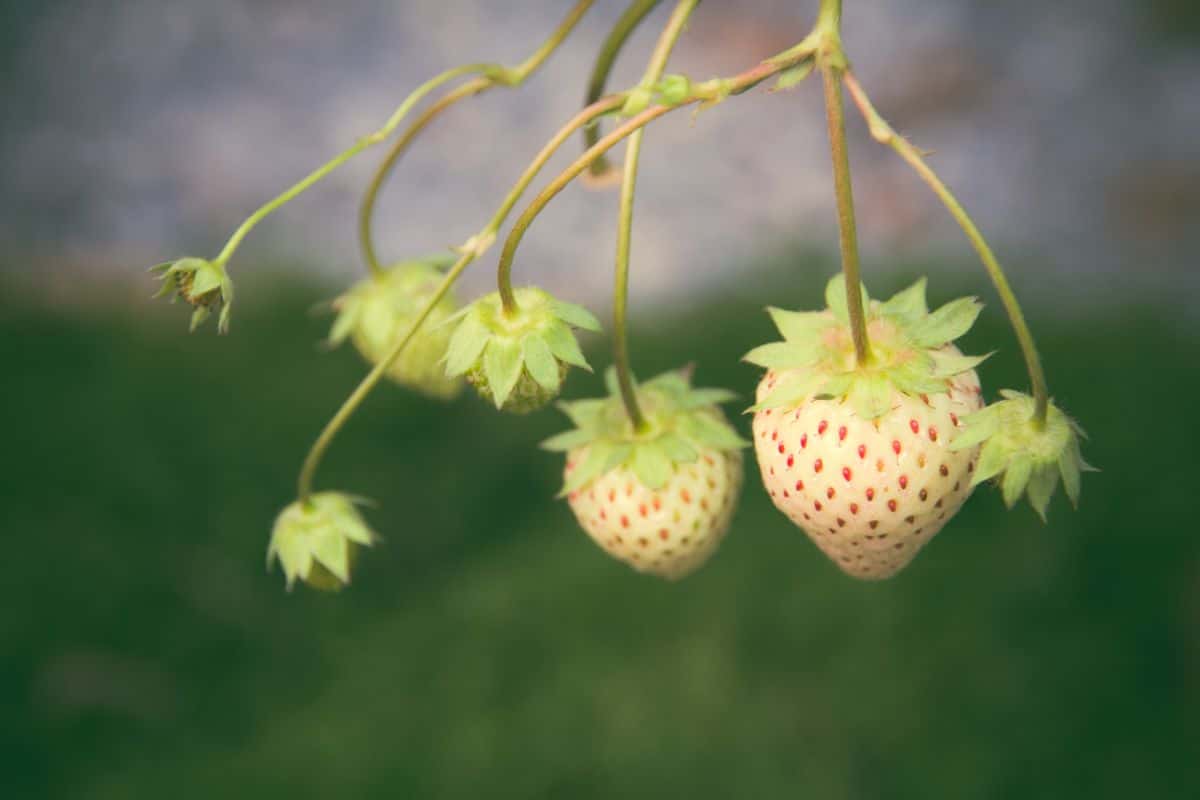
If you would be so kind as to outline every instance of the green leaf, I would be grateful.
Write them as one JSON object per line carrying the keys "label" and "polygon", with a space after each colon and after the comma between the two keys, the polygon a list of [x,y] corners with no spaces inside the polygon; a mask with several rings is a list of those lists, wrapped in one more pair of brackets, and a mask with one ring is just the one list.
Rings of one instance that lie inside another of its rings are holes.
{"label": "green leaf", "polygon": [[958,432],[950,443],[949,448],[953,453],[976,446],[993,436],[999,428],[999,419],[993,415],[981,418],[977,414],[970,417],[965,421],[963,429]]}
{"label": "green leaf", "polygon": [[820,347],[815,343],[789,342],[768,343],[755,348],[743,356],[743,361],[771,370],[782,370],[809,367],[819,359]]}
{"label": "green leaf", "polygon": [[542,337],[549,346],[553,354],[560,360],[568,364],[591,371],[591,368],[580,349],[577,341],[571,330],[565,323],[556,320],[542,333]]}
{"label": "green leaf", "polygon": [[702,388],[688,391],[682,400],[681,405],[682,410],[691,410],[728,403],[737,399],[738,395],[732,391],[720,388]]}
{"label": "green leaf", "polygon": [[332,530],[328,530],[318,537],[312,548],[314,558],[342,583],[346,585],[350,581],[349,545],[339,532]]}
{"label": "green leaf", "polygon": [[982,309],[982,304],[974,297],[965,297],[949,302],[910,327],[909,331],[910,337],[914,344],[924,347],[938,347],[953,341],[965,334],[974,324]]}
{"label": "green leaf", "polygon": [[491,337],[491,333],[475,314],[470,314],[464,318],[455,330],[450,340],[445,358],[446,364],[446,376],[451,378],[463,375],[474,367]]}
{"label": "green leaf", "polygon": [[1061,473],[1065,492],[1073,506],[1077,508],[1081,489],[1081,464],[1082,460],[1079,451],[1078,441],[1072,436],[1067,447],[1058,457],[1058,468]]}
{"label": "green leaf", "polygon": [[566,452],[589,444],[595,440],[595,436],[592,432],[587,430],[575,429],[558,434],[543,441],[539,446],[543,449],[554,452]]}
{"label": "green leaf", "polygon": [[804,312],[790,311],[770,306],[767,310],[780,333],[788,341],[794,340],[804,342],[816,339],[820,332],[834,325],[835,321],[825,312]]}
{"label": "green leaf", "polygon": [[1034,470],[1027,488],[1028,497],[1031,505],[1045,523],[1047,517],[1046,512],[1050,500],[1057,486],[1059,475],[1054,465],[1041,465]]}
{"label": "green leaf", "polygon": [[590,446],[582,462],[572,470],[559,494],[562,497],[585,486],[604,473],[607,469],[607,464],[613,449],[611,444],[603,442],[596,442]]}
{"label": "green leaf", "polygon": [[678,424],[678,432],[700,446],[721,450],[736,450],[748,445],[728,423],[709,414],[699,413],[682,417]]}
{"label": "green leaf", "polygon": [[598,319],[587,309],[580,305],[563,301],[555,300],[552,306],[555,316],[575,327],[593,332],[601,332],[602,326]]}
{"label": "green leaf", "polygon": [[608,399],[598,398],[559,403],[559,408],[579,428],[593,431],[597,428],[608,403]]}
{"label": "green leaf", "polygon": [[1001,483],[1003,498],[1006,506],[1011,509],[1021,497],[1029,483],[1033,470],[1033,462],[1030,457],[1022,454],[1013,458],[1005,470]]}
{"label": "green leaf", "polygon": [[522,348],[517,341],[505,338],[494,338],[489,343],[483,355],[484,372],[491,390],[496,408],[500,409],[508,399],[520,377],[523,369]]}
{"label": "green leaf", "polygon": [[663,450],[672,461],[677,464],[692,463],[698,458],[698,453],[694,447],[681,437],[671,432],[662,436],[658,441]]}
{"label": "green leaf", "polygon": [[814,69],[815,65],[815,59],[807,59],[799,64],[781,72],[775,85],[774,89],[778,91],[784,91],[793,88],[810,76]]}
{"label": "green leaf", "polygon": [[994,354],[988,353],[981,356],[970,356],[951,352],[947,349],[937,349],[929,352],[934,362],[933,376],[943,378],[949,378],[974,369]]}
{"label": "green leaf", "polygon": [[525,338],[522,344],[522,350],[525,367],[531,376],[540,386],[548,391],[555,393],[559,392],[561,381],[561,375],[558,362],[546,341],[536,334],[531,334]]}
{"label": "green leaf", "polygon": [[652,490],[661,489],[669,480],[674,471],[674,467],[670,459],[656,442],[646,442],[638,445],[633,449],[632,468],[635,474],[643,485]]}
{"label": "green leaf", "polygon": [[926,297],[926,278],[922,277],[911,286],[899,292],[882,304],[881,313],[895,320],[904,327],[924,317],[928,312]]}
{"label": "green leaf", "polygon": [[891,382],[882,376],[874,375],[863,375],[853,383],[848,398],[857,415],[861,418],[867,420],[877,419],[890,411],[892,407],[894,390]]}
{"label": "green leaf", "polygon": [[972,487],[995,476],[1004,470],[1009,460],[1009,453],[1002,443],[997,439],[988,439],[981,452],[971,483]]}
{"label": "green leaf", "polygon": [[608,393],[611,397],[620,397],[619,377],[615,365],[611,365],[605,371],[604,377],[606,389]]}
{"label": "green leaf", "polygon": [[[838,321],[845,325],[849,325],[849,315],[847,302],[847,291],[844,274],[840,273],[830,280],[827,285],[825,295],[826,302],[828,307]],[[862,304],[865,312],[869,307],[869,297],[864,286],[860,285],[860,290],[862,294]]]}

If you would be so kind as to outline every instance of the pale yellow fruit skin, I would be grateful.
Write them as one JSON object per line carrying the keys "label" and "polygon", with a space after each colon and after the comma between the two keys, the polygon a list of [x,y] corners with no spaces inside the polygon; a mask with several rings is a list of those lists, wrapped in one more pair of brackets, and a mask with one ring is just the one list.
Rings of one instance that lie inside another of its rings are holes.
{"label": "pale yellow fruit skin", "polygon": [[[609,554],[638,571],[671,580],[683,578],[701,567],[713,554],[728,532],[743,480],[743,457],[739,451],[702,450],[696,462],[680,466],[665,486],[655,492],[642,485],[631,470],[621,467],[606,473],[581,489],[568,495],[568,502],[580,525],[594,542]],[[567,453],[566,477],[586,457],[587,447]]]}
{"label": "pale yellow fruit skin", "polygon": [[[792,410],[778,409],[756,412],[753,422],[753,438],[763,483],[776,507],[807,533],[814,543],[848,575],[867,580],[887,579],[903,569],[959,509],[972,491],[971,478],[980,448],[951,452],[948,446],[967,415],[984,406],[978,375],[972,370],[952,378],[949,393],[914,397],[895,392],[892,412],[875,421],[863,420],[842,400],[811,400]],[[783,373],[768,372],[758,386],[757,395],[761,402]]]}

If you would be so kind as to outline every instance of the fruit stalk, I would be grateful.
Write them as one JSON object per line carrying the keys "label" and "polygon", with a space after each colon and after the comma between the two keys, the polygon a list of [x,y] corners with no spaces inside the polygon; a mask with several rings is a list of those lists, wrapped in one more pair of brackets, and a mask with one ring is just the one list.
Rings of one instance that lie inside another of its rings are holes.
{"label": "fruit stalk", "polygon": [[841,0],[823,0],[817,28],[820,32],[822,42],[818,58],[823,79],[827,122],[837,206],[840,246],[851,332],[858,366],[869,364],[870,352],[860,288],[861,282],[853,188],[847,147],[842,82],[842,74],[846,69],[840,38]]}
{"label": "fruit stalk", "polygon": [[[593,103],[604,95],[609,76],[619,54],[630,37],[649,13],[657,7],[662,0],[634,0],[617,22],[602,45],[590,76],[585,99],[585,106]],[[593,123],[584,128],[585,150],[596,144],[600,137],[599,123]],[[607,159],[602,156],[594,161],[588,169],[593,176],[602,176],[612,169]]]}
{"label": "fruit stalk", "polygon": [[[379,192],[398,161],[421,132],[445,111],[461,100],[488,90],[498,85],[517,87],[526,81],[568,37],[594,0],[581,0],[548,39],[524,62],[506,73],[501,81],[497,75],[481,75],[447,93],[415,120],[395,143],[376,171],[364,195],[359,215],[359,230],[360,242],[366,264],[373,275],[378,276],[382,273],[373,240],[371,226]],[[588,105],[600,98],[598,94]]]}
{"label": "fruit stalk", "polygon": [[927,163],[922,153],[904,138],[898,135],[876,110],[852,72],[846,71],[845,76],[846,87],[868,124],[873,138],[896,151],[932,189],[964,232],[979,256],[1000,297],[1020,345],[1026,364],[1035,401],[1034,421],[1040,430],[1045,425],[1049,408],[1049,394],[1044,371],[1034,338],[1004,271],[991,248],[970,216],[945,184]]}
{"label": "fruit stalk", "polygon": [[[631,134],[626,150],[620,198],[614,290],[614,360],[624,408],[635,430],[640,432],[646,428],[646,422],[638,403],[629,357],[627,323],[628,284],[635,195],[641,148],[645,132],[643,127]],[[661,35],[642,79],[641,86],[648,89],[660,80],[673,50],[689,18],[699,4],[699,0],[680,0]]]}
{"label": "fruit stalk", "polygon": [[689,95],[673,105],[653,105],[632,117],[597,142],[557,176],[531,203],[514,224],[504,245],[497,270],[498,288],[506,313],[514,313],[517,307],[512,287],[512,269],[516,251],[533,221],[555,197],[594,161],[636,131],[674,110],[699,103],[707,105],[719,103],[727,97],[743,94],[769,79],[812,58],[816,45],[815,37],[810,36],[795,46],[731,78],[714,80],[694,85]]}

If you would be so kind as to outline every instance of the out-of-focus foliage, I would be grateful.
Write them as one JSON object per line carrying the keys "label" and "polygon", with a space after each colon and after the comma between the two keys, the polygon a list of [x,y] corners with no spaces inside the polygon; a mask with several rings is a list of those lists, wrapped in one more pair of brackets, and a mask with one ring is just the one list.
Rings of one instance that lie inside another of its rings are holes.
{"label": "out-of-focus foliage", "polygon": [[[304,313],[327,289],[302,293],[250,282],[235,336],[185,335],[167,310],[46,310],[10,287],[0,290],[1,409],[7,421],[0,472],[0,522],[8,558],[0,593],[0,769],[6,797],[574,797],[1194,798],[1200,764],[1195,747],[1200,707],[1200,541],[1196,536],[1198,340],[1150,310],[1130,307],[1118,324],[1034,318],[1058,396],[1093,434],[1087,454],[1104,472],[1091,476],[1080,512],[1056,499],[1046,527],[1026,508],[1007,514],[996,491],[985,487],[917,562],[895,581],[870,586],[845,578],[769,505],[752,473],[730,537],[707,568],[674,586],[639,576],[595,551],[559,500],[560,458],[535,446],[563,425],[557,413],[504,417],[472,397],[443,407],[389,387],[376,394],[336,446],[319,483],[377,498],[367,517],[386,540],[362,560],[353,586],[336,597],[300,590],[289,595],[262,564],[273,516],[292,497],[294,470],[318,427],[364,370],[354,353],[317,354],[323,323]],[[697,381],[751,392],[757,373],[737,358],[771,333],[763,304],[815,307],[829,265],[787,269],[786,281],[756,278],[711,307],[635,333],[637,367],[644,376],[698,357]],[[986,386],[1024,385],[1015,345],[1006,344],[983,369]],[[993,306],[965,342],[976,351],[1012,341]],[[579,372],[567,384],[570,397],[600,392],[600,378]],[[935,299],[981,289],[973,284],[930,288]],[[603,368],[608,354],[592,348],[588,358]],[[1153,388],[1129,375],[1154,375]]]}

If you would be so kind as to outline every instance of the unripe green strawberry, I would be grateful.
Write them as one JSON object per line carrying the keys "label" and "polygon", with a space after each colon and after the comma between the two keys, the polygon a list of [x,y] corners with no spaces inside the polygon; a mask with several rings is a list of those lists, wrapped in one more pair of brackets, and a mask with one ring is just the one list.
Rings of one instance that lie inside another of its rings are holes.
{"label": "unripe green strawberry", "polygon": [[560,301],[540,289],[522,288],[515,291],[517,307],[513,314],[505,313],[498,291],[483,297],[462,311],[450,341],[445,360],[445,374],[452,379],[465,375],[480,395],[501,410],[522,415],[541,408],[557,396],[570,365],[591,370],[575,338],[572,327],[598,332],[601,326],[593,315],[581,306]]}
{"label": "unripe green strawberry", "polygon": [[675,581],[693,572],[709,559],[728,532],[743,480],[742,441],[726,421],[717,404],[733,397],[723,390],[693,390],[683,372],[669,372],[643,384],[636,391],[647,424],[644,430],[634,431],[621,401],[615,378],[610,371],[610,397],[561,404],[578,428],[546,441],[544,448],[566,452],[564,493],[582,529],[606,552],[639,571]]}
{"label": "unripe green strawberry", "polygon": [[981,308],[974,299],[963,298],[929,314],[925,304],[924,280],[884,303],[864,297],[872,359],[866,367],[857,366],[846,308],[844,283],[836,278],[827,289],[828,311],[804,313],[770,310],[786,341],[755,349],[745,359],[769,369],[759,385],[753,428],[755,446],[763,482],[774,504],[804,531],[846,574],[865,579],[885,579],[903,569],[956,512],[971,492],[979,448],[949,448],[965,417],[984,405],[975,366],[984,359],[965,356],[950,342],[970,329]]}
{"label": "unripe green strawberry", "polygon": [[172,302],[181,298],[193,307],[190,327],[193,331],[210,316],[214,310],[219,310],[218,331],[225,334],[228,329],[234,294],[233,284],[222,264],[198,258],[184,258],[176,261],[156,265],[149,270],[158,274],[163,284],[155,297],[172,296]]}
{"label": "unripe green strawberry", "polygon": [[324,492],[311,495],[305,502],[298,501],[286,507],[277,518],[273,528],[267,554],[268,568],[275,559],[281,563],[289,591],[297,578],[314,588],[325,591],[338,591],[350,583],[352,567],[359,549],[373,545],[377,539],[355,506],[358,501],[347,495],[335,492]]}
{"label": "unripe green strawberry", "polygon": [[1082,472],[1097,471],[1084,461],[1080,453],[1079,438],[1084,435],[1082,428],[1053,404],[1049,402],[1045,421],[1038,423],[1035,398],[1010,390],[1001,390],[1000,394],[1005,398],[966,418],[966,428],[952,441],[952,450],[970,450],[982,447],[972,484],[995,478],[1000,485],[1006,506],[1012,508],[1024,493],[1032,506],[1044,522],[1048,505],[1061,477],[1067,496],[1074,507],[1078,505]]}
{"label": "unripe green strawberry", "polygon": [[[381,274],[363,280],[332,303],[338,314],[328,340],[335,347],[349,338],[368,363],[377,364],[387,356],[401,337],[405,336],[437,289],[443,277],[439,267],[446,266],[436,258],[402,263],[391,267]],[[394,382],[438,399],[451,399],[462,390],[461,379],[447,377],[441,363],[447,351],[452,331],[444,324],[458,309],[459,305],[452,293],[447,293],[434,307],[420,329],[388,369],[387,375]]]}

